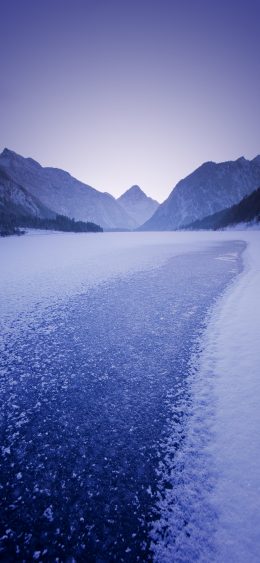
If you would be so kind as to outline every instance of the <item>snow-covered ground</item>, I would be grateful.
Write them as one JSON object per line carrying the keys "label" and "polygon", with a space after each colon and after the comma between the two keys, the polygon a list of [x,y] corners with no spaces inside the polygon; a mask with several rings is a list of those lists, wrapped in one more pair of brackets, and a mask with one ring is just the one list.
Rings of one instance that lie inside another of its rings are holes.
{"label": "snow-covered ground", "polygon": [[[201,353],[192,360],[190,383],[192,399],[186,425],[186,440],[173,462],[167,458],[162,469],[162,483],[168,471],[167,481],[173,488],[161,494],[158,503],[161,518],[152,527],[153,547],[155,560],[161,562],[197,561],[223,563],[258,563],[260,559],[260,413],[259,405],[260,391],[260,232],[240,231],[239,238],[248,244],[243,255],[244,269],[210,312],[205,332],[201,340]],[[230,230],[220,234],[229,239],[239,235]],[[171,438],[166,444],[167,456],[171,451]],[[222,258],[232,261],[232,254]]]}
{"label": "snow-covered ground", "polygon": [[213,386],[216,405],[212,423],[212,439],[208,445],[209,452],[217,478],[211,497],[218,514],[218,521],[215,538],[217,562],[244,563],[256,563],[260,561],[260,412],[259,404],[260,398],[260,232],[240,234],[248,244],[244,257],[245,268],[243,272],[222,299],[215,311],[208,328],[207,343],[201,362],[202,372],[211,372],[213,377]]}
{"label": "snow-covered ground", "polygon": [[[138,370],[149,374],[149,356],[152,365],[148,387],[140,387],[144,396],[153,389],[159,389],[155,374],[161,369],[164,386],[169,381],[167,371],[171,361],[176,361],[175,374],[186,377],[187,365],[181,368],[182,355],[178,358],[178,346],[183,346],[183,355],[189,356],[188,330],[195,318],[202,323],[204,312],[202,290],[210,305],[203,331],[198,334],[198,342],[190,361],[186,390],[182,390],[183,382],[178,383],[167,397],[168,427],[162,446],[163,455],[158,466],[159,494],[157,498],[158,517],[150,532],[153,542],[153,558],[159,562],[198,561],[254,563],[260,560],[259,517],[260,493],[260,416],[259,412],[260,384],[259,370],[260,302],[260,231],[243,232],[155,233],[110,233],[94,235],[48,234],[40,233],[0,240],[1,273],[0,278],[0,321],[4,355],[12,343],[10,361],[2,371],[3,400],[9,400],[5,383],[6,368],[11,369],[12,379],[21,378],[22,386],[26,386],[26,370],[39,370],[43,406],[47,396],[49,409],[54,397],[65,422],[68,410],[63,411],[63,404],[56,393],[60,371],[69,363],[77,347],[86,365],[88,361],[102,361],[102,345],[97,359],[92,353],[94,348],[83,339],[88,310],[93,323],[96,315],[104,325],[101,335],[108,359],[120,358],[122,375],[138,377]],[[65,405],[73,407],[70,388],[75,393],[74,370],[78,369],[79,380],[84,387],[84,374],[72,363],[67,375],[67,388],[60,393]],[[236,276],[220,298],[214,303],[214,275],[219,276],[219,289],[224,281]],[[236,275],[240,244],[235,241],[243,241],[248,245],[243,255],[244,268],[241,274]],[[125,329],[126,357],[132,365],[126,366],[124,358],[124,339],[120,344],[123,352],[118,352],[116,342]],[[23,405],[38,388],[37,378],[22,397]],[[53,414],[50,409],[47,418],[44,410],[33,416],[41,426]],[[129,388],[124,396],[134,413],[134,392]],[[21,412],[24,433],[30,422],[30,410]],[[99,324],[88,333],[98,347]],[[176,350],[172,356],[170,331],[172,322],[179,326],[171,341]],[[18,488],[27,487],[21,470],[17,469]],[[52,363],[47,351],[56,354],[57,345],[61,346],[59,358]],[[13,389],[17,417],[19,413],[19,394]],[[71,328],[76,321],[81,329],[77,338]],[[114,375],[102,375],[99,385],[106,379],[112,384]],[[163,351],[162,358],[166,365],[159,367],[157,354]],[[131,545],[129,547],[124,559],[131,562]],[[150,306],[146,294],[153,291],[153,301]],[[10,430],[14,420],[19,432],[20,422],[10,417]],[[154,492],[147,486],[148,496],[154,502]],[[103,317],[103,310],[112,316],[111,328],[107,316]],[[70,438],[64,429],[64,448]],[[113,418],[109,405],[104,404],[107,414]],[[160,277],[172,275],[172,284]],[[160,307],[164,307],[164,315],[156,317]],[[125,318],[119,319],[125,301]],[[182,283],[183,294],[189,309],[182,304]],[[34,470],[34,461],[29,459],[30,471]],[[9,453],[8,446],[4,453],[8,463]],[[130,295],[135,295],[135,302],[128,301]],[[199,283],[200,275],[205,277],[203,284]],[[48,376],[53,387],[48,390]],[[133,352],[140,342],[142,349]],[[134,317],[127,320],[127,311]],[[166,303],[172,299],[169,311]],[[121,437],[125,429],[122,420]],[[93,373],[98,373],[94,362]],[[112,395],[115,406],[118,399]],[[179,401],[176,391],[179,384]],[[89,292],[99,287],[101,291]],[[55,361],[59,367],[55,372]]]}

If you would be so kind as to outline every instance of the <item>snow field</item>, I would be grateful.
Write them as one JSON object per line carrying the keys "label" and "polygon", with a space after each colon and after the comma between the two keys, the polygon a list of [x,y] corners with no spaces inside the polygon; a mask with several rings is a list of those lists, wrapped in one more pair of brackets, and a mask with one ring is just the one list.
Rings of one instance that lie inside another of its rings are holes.
{"label": "snow field", "polygon": [[[179,409],[186,411],[182,429],[176,428],[173,417],[171,433],[165,445],[165,457],[160,469],[161,477],[161,487],[158,497],[159,519],[153,523],[151,535],[154,560],[159,563],[199,561],[205,563],[258,563],[260,559],[260,411],[259,407],[260,391],[259,347],[260,335],[260,232],[249,231],[236,233],[231,231],[218,233],[227,240],[238,239],[245,241],[247,246],[243,256],[244,269],[209,312],[206,328],[191,361],[189,379],[190,396],[188,401],[180,399]],[[179,431],[186,435],[177,453],[173,448]],[[233,252],[216,258],[232,263],[235,257]]]}
{"label": "snow field", "polygon": [[259,404],[260,392],[260,233],[256,231],[242,234],[248,245],[244,255],[245,269],[225,295],[214,315],[208,329],[208,345],[200,362],[204,373],[210,368],[214,376],[213,390],[216,402],[215,412],[212,418],[212,439],[208,445],[208,450],[213,464],[212,468],[218,477],[211,495],[211,500],[218,514],[218,523],[215,535],[216,555],[215,560],[219,563],[257,563],[260,559],[260,412]]}

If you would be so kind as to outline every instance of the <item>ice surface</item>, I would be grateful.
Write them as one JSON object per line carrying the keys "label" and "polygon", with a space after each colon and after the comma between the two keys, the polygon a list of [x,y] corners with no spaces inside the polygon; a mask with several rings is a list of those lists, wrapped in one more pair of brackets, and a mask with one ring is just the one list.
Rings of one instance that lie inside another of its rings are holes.
{"label": "ice surface", "polygon": [[209,239],[201,234],[177,233],[124,233],[80,234],[51,233],[31,230],[29,234],[21,237],[0,238],[0,256],[1,264],[0,287],[0,303],[1,319],[5,325],[8,318],[16,318],[18,313],[24,313],[30,310],[73,295],[83,293],[87,288],[103,281],[136,271],[142,271],[148,268],[153,268],[161,264],[171,257],[182,253],[204,248],[210,246],[210,240],[217,241],[226,238],[212,234]]}
{"label": "ice surface", "polygon": [[[257,376],[259,322],[257,316],[259,284],[259,232],[197,233],[119,233],[97,235],[37,234],[0,240],[1,273],[0,277],[2,354],[0,388],[2,407],[2,481],[4,500],[2,542],[11,558],[20,550],[24,558],[46,560],[56,557],[83,558],[87,553],[125,560],[190,561],[256,561],[259,555],[257,506],[259,502],[258,443],[257,439],[259,384]],[[216,301],[239,270],[239,255],[244,246],[247,241],[246,268],[221,299]],[[153,556],[149,549],[148,527],[153,543]]]}

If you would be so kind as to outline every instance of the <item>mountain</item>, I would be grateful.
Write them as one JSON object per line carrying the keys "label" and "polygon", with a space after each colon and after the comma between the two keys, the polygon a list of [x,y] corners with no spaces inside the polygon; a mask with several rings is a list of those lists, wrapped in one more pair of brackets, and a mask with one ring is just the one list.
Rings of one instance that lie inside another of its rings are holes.
{"label": "mountain", "polygon": [[103,230],[98,225],[87,222],[77,222],[65,216],[58,215],[42,204],[38,199],[33,196],[25,189],[11,179],[5,171],[0,169],[0,236],[6,236],[12,234],[21,234],[20,227],[28,227],[42,229],[48,229],[61,231],[78,232],[99,232]]}
{"label": "mountain", "polygon": [[37,198],[30,194],[27,190],[11,179],[5,171],[0,168],[0,213],[13,214],[17,216],[31,216],[41,218],[55,218],[56,214],[41,203]]}
{"label": "mountain", "polygon": [[139,230],[174,230],[229,207],[239,202],[242,198],[246,196],[256,189],[260,184],[260,156],[257,157],[250,161],[242,157],[235,161],[219,163],[209,162],[205,163],[184,179],[180,181],[172,191],[167,200],[160,205],[154,214]]}
{"label": "mountain", "polygon": [[159,206],[158,202],[145,194],[139,186],[135,185],[130,188],[117,199],[117,200],[124,209],[132,219],[135,223],[135,228],[141,225],[151,217]]}
{"label": "mountain", "polygon": [[60,215],[64,215],[77,220],[94,222],[106,229],[121,228],[130,229],[135,227],[135,223],[120,204],[110,195],[99,191],[79,181],[73,177],[67,172],[55,168],[43,167],[37,162],[30,158],[25,158],[6,148],[0,156],[0,170],[6,174],[8,178],[17,184],[21,187],[34,198],[47,208]]}
{"label": "mountain", "polygon": [[196,230],[203,229],[212,229],[214,230],[223,228],[240,223],[260,222],[260,188],[259,188],[244,198],[237,204],[229,208],[204,218],[204,219],[196,221],[190,225],[187,226],[188,229]]}

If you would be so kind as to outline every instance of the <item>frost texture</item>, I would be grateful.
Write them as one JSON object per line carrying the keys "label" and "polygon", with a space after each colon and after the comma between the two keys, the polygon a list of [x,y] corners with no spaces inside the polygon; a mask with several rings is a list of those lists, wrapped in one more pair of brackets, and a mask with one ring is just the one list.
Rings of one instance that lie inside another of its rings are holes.
{"label": "frost texture", "polygon": [[[1,274],[2,295],[8,296],[1,308],[2,333],[0,395],[3,407],[1,423],[3,459],[1,477],[4,502],[1,517],[3,554],[7,558],[54,560],[81,560],[87,557],[122,561],[158,559],[179,561],[196,560],[199,554],[215,554],[216,542],[211,542],[211,532],[218,529],[219,508],[212,497],[219,471],[210,464],[211,423],[215,402],[210,375],[208,384],[199,386],[204,377],[193,358],[201,357],[200,340],[205,331],[208,313],[216,299],[239,270],[238,256],[244,245],[230,233],[194,234],[105,235],[98,238],[79,235],[40,235],[0,241],[0,250],[4,265]],[[153,553],[150,549],[151,533],[153,540]]]}

